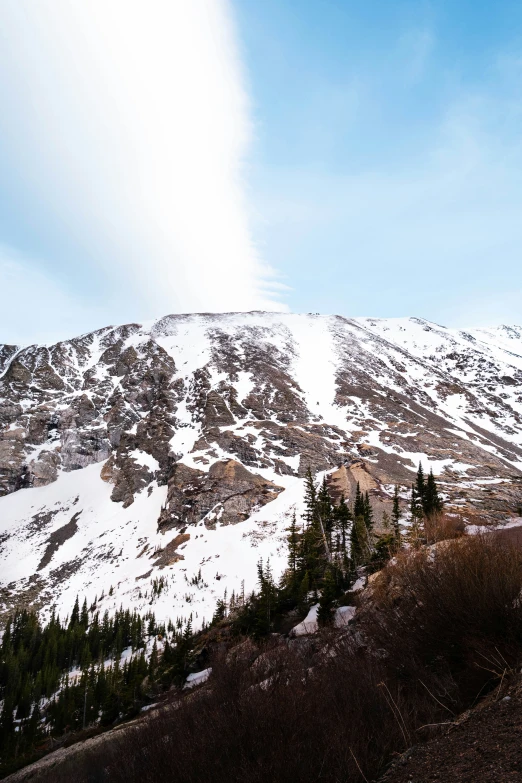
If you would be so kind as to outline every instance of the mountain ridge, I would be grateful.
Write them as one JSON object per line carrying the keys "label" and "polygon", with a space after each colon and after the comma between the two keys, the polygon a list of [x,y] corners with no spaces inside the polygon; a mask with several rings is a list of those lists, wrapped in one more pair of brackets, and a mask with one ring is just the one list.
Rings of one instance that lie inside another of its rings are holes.
{"label": "mountain ridge", "polygon": [[[251,589],[257,558],[271,558],[276,574],[284,567],[289,514],[300,509],[304,475],[309,467],[318,477],[325,474],[350,498],[357,480],[368,487],[378,522],[389,506],[394,485],[400,485],[405,523],[408,489],[419,461],[438,476],[449,507],[473,521],[505,522],[518,511],[522,473],[522,326],[466,330],[447,329],[419,318],[383,319],[256,312],[247,313],[170,315],[147,323],[107,327],[47,346],[0,346],[0,497],[2,583],[0,613],[20,600],[43,608],[55,604],[64,612],[73,604],[76,591],[97,599],[113,585],[111,600],[104,594],[103,609],[122,602],[148,607],[153,580],[163,577],[168,584],[152,604],[160,611],[191,612],[207,619],[223,589]],[[201,568],[206,587],[183,591]]]}

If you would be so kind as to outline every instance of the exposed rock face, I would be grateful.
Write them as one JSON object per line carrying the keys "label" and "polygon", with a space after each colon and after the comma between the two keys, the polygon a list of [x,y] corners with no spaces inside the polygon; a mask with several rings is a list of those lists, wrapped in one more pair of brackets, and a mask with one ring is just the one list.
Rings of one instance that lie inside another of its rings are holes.
{"label": "exposed rock face", "polygon": [[216,461],[207,473],[187,467],[181,463],[177,463],[168,485],[167,505],[160,518],[160,527],[184,527],[204,519],[206,527],[212,528],[218,520],[221,525],[236,524],[247,519],[256,508],[264,505],[274,499],[283,488],[252,473],[235,460]]}

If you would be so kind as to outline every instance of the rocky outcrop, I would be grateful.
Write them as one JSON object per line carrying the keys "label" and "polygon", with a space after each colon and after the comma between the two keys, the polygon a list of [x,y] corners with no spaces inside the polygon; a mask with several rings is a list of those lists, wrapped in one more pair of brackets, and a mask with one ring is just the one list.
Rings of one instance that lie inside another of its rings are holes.
{"label": "rocky outcrop", "polygon": [[246,519],[258,508],[273,500],[284,489],[251,472],[235,460],[216,461],[207,473],[187,467],[181,463],[176,464],[168,484],[167,504],[160,517],[159,526],[162,530],[172,527],[182,528],[198,522],[203,519],[208,528],[214,527],[218,521],[221,525],[236,524]]}

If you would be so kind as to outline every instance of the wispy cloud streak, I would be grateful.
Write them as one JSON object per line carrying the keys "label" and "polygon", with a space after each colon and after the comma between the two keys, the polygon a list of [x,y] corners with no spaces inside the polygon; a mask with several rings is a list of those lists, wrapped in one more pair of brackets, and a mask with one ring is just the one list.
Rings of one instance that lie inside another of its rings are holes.
{"label": "wispy cloud streak", "polygon": [[3,73],[2,98],[11,114],[12,137],[3,141],[10,146],[15,174],[58,231],[60,225],[86,252],[95,274],[107,274],[108,285],[119,286],[136,300],[136,309],[151,315],[177,310],[279,309],[277,286],[271,287],[272,272],[261,260],[251,237],[243,168],[251,137],[249,106],[234,27],[227,0],[58,0],[0,0],[2,20],[0,67]]}

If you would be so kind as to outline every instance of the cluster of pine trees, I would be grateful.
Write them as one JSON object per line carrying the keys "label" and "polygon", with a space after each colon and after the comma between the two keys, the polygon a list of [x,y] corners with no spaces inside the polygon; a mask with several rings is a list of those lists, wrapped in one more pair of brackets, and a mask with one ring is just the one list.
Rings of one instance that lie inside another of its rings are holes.
{"label": "cluster of pine trees", "polygon": [[[342,495],[338,504],[333,503],[325,477],[319,488],[314,482],[312,474],[308,469],[305,484],[305,511],[301,525],[295,515],[288,530],[288,566],[279,584],[274,580],[269,563],[258,562],[258,589],[248,597],[235,602],[219,601],[214,620],[214,624],[226,617],[236,631],[245,635],[263,636],[276,629],[286,614],[295,608],[304,613],[312,601],[319,602],[318,619],[320,624],[327,625],[333,622],[336,603],[354,583],[361,569],[369,572],[379,570],[399,549],[402,543],[399,487],[395,487],[391,516],[384,514],[379,535],[374,532],[374,516],[368,492],[363,493],[357,483],[353,501],[350,505]],[[442,503],[432,471],[426,480],[420,464],[417,478],[412,490],[412,523],[407,543],[416,543],[422,540],[423,520],[442,510]]]}
{"label": "cluster of pine trees", "polygon": [[[376,568],[387,560],[398,547],[400,510],[397,492],[394,504],[394,533],[375,536],[373,512],[368,492],[363,493],[357,483],[353,504],[349,504],[342,495],[337,504],[332,501],[326,479],[317,487],[309,469],[305,481],[305,511],[301,524],[297,520],[295,513],[288,531],[288,566],[279,584],[275,583],[269,564],[258,563],[258,590],[229,611],[229,621],[240,634],[263,636],[275,629],[283,617],[291,610],[305,611],[312,601],[319,601],[318,620],[323,626],[333,622],[336,600],[343,595],[355,581],[358,569],[364,566]],[[220,602],[215,618],[217,622],[227,615],[227,608],[224,602]]]}
{"label": "cluster of pine trees", "polygon": [[423,523],[425,519],[428,519],[441,512],[443,508],[443,502],[439,494],[437,486],[432,469],[426,479],[421,463],[419,463],[416,480],[411,489],[411,499],[410,503],[411,521],[411,530],[410,537],[412,543],[423,542],[424,538]]}
{"label": "cluster of pine trees", "polygon": [[[133,715],[149,700],[152,691],[183,683],[189,670],[193,648],[193,635],[190,621],[184,625],[181,620],[166,627],[157,625],[153,612],[142,617],[136,612],[121,609],[110,616],[107,611],[100,619],[99,612],[89,610],[85,601],[81,609],[77,599],[70,617],[63,622],[53,614],[47,623],[42,624],[37,615],[24,609],[16,613],[7,623],[0,648],[0,700],[3,704],[0,716],[0,771],[9,768],[9,764],[30,754],[50,736],[57,737],[68,731],[78,730],[93,724],[108,725],[121,718]],[[163,641],[163,654],[159,655],[156,638]],[[146,656],[147,645],[153,640],[151,654]],[[123,650],[131,651],[121,663]]]}

